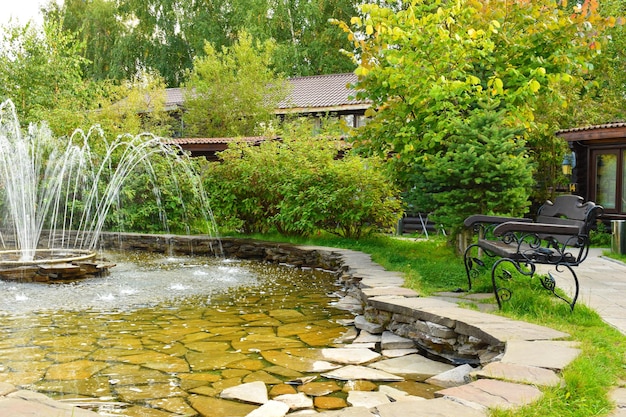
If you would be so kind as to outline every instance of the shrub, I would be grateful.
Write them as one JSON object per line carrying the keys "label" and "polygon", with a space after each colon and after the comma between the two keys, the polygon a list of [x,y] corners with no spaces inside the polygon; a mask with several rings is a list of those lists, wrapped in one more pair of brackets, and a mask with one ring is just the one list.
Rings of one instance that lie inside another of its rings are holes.
{"label": "shrub", "polygon": [[205,182],[219,226],[233,227],[246,233],[264,233],[273,229],[284,235],[304,236],[321,229],[345,237],[357,238],[365,234],[393,227],[400,215],[401,205],[391,181],[386,178],[378,159],[365,159],[351,154],[338,159],[340,139],[336,136],[323,134],[314,135],[312,123],[298,122],[285,125],[281,139],[267,140],[258,146],[242,143],[234,144],[221,154],[223,162],[209,167]]}

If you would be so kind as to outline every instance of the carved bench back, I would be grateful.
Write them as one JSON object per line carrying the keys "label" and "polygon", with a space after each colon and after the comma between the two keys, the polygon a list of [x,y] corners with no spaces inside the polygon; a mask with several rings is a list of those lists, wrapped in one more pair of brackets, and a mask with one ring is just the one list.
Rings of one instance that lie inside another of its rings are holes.
{"label": "carved bench back", "polygon": [[562,243],[578,246],[586,245],[588,241],[589,232],[596,222],[596,220],[601,211],[601,207],[592,202],[583,203],[583,198],[575,195],[563,195],[556,198],[554,202],[548,201],[539,209],[536,221],[539,223],[576,226],[579,228],[578,241],[575,245],[572,240],[572,236],[554,235],[550,236]]}

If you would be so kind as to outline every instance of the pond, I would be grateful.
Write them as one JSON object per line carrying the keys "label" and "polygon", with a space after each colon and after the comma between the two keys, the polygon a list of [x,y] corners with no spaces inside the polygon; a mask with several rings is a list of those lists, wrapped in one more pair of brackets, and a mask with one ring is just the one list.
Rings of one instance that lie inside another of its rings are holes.
{"label": "pond", "polygon": [[107,259],[117,264],[108,277],[90,279],[71,284],[52,285],[0,282],[0,358],[0,380],[75,403],[86,403],[103,414],[151,417],[204,415],[201,410],[226,408],[223,415],[246,415],[248,405],[220,400],[219,393],[225,388],[252,381],[262,381],[273,387],[307,374],[289,364],[288,355],[298,351],[305,358],[308,350],[329,346],[346,331],[345,321],[353,318],[351,314],[333,307],[338,287],[332,275],[323,271],[299,269],[251,262],[199,257],[165,257],[142,253],[113,253],[107,253]]}

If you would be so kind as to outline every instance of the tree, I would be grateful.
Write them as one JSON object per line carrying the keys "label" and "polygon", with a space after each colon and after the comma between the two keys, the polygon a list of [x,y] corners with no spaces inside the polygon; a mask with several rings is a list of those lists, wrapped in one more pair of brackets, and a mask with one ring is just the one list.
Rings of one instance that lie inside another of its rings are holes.
{"label": "tree", "polygon": [[271,70],[272,54],[275,44],[270,41],[255,43],[249,34],[242,32],[237,42],[231,48],[223,47],[219,52],[209,42],[205,46],[205,57],[196,59],[185,84],[185,100],[186,112],[184,116],[185,136],[218,137],[250,136],[254,134],[261,123],[269,123],[274,110],[279,102],[286,97],[286,85],[281,77]]}
{"label": "tree", "polygon": [[82,78],[81,67],[85,61],[79,52],[81,46],[70,33],[63,31],[57,22],[47,21],[41,32],[29,24],[22,26],[15,25],[4,28],[0,58],[0,100],[13,99],[20,121],[24,124],[48,120],[53,131],[66,133],[73,118],[79,117],[85,108],[89,106],[90,90]]}
{"label": "tree", "polygon": [[329,19],[347,19],[356,12],[355,0],[317,0],[304,2],[289,0],[248,0],[244,1],[214,0],[208,1],[186,0],[66,0],[62,6],[48,5],[44,15],[46,19],[61,21],[64,29],[75,33],[78,41],[86,43],[81,55],[90,61],[83,66],[85,75],[97,79],[111,79],[119,81],[130,78],[141,70],[160,73],[170,87],[179,86],[188,70],[192,69],[194,57],[204,57],[204,42],[210,42],[216,50],[233,47],[241,31],[246,31],[254,38],[262,42],[274,40],[277,46],[274,51],[273,69],[289,76],[327,74],[353,70],[352,62],[340,52],[350,45],[338,28],[329,24]]}
{"label": "tree", "polygon": [[415,0],[391,7],[374,4],[362,5],[360,17],[353,17],[350,23],[338,22],[355,46],[351,55],[357,67],[359,97],[372,100],[371,121],[357,136],[357,144],[367,152],[393,156],[388,160],[405,190],[424,194],[414,201],[432,201],[435,206],[415,208],[434,210],[434,217],[452,229],[459,230],[462,219],[479,208],[488,214],[522,215],[528,206],[524,201],[531,192],[533,165],[540,162],[535,172],[538,179],[546,175],[545,167],[560,164],[563,149],[559,148],[545,161],[539,161],[537,156],[546,135],[546,126],[537,122],[538,109],[561,108],[567,104],[567,87],[590,72],[590,63],[606,40],[601,33],[615,21],[600,16],[593,0],[571,7],[564,1],[495,0],[491,1],[472,0],[423,2]]}

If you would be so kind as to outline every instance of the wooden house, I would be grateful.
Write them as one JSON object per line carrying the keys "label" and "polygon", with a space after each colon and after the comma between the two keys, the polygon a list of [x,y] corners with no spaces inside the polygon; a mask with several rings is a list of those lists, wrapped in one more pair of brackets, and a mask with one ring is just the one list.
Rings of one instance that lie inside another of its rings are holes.
{"label": "wooden house", "polygon": [[573,192],[604,207],[603,220],[626,220],[626,123],[608,123],[610,124],[597,125],[557,131],[556,135],[567,141],[572,152],[570,163],[572,168]]}

